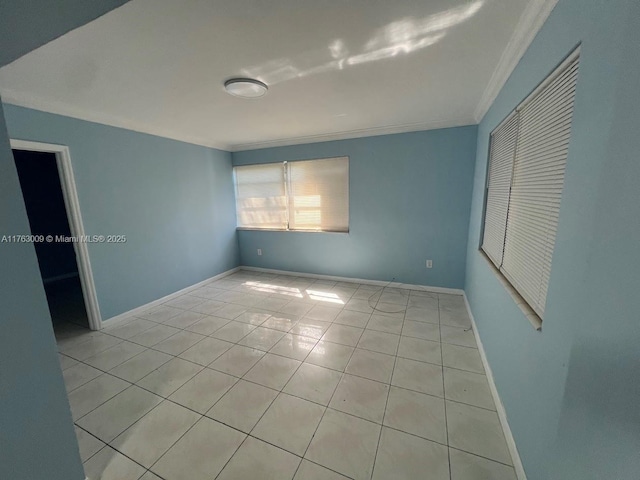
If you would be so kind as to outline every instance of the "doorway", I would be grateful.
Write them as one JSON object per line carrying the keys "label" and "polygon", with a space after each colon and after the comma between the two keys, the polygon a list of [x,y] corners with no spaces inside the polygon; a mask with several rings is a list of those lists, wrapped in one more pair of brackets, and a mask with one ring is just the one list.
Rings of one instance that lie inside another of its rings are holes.
{"label": "doorway", "polygon": [[101,323],[89,260],[87,245],[82,241],[84,234],[68,148],[63,146],[12,140],[11,145],[39,265],[41,275],[54,328],[58,333],[68,329],[87,328],[99,331]]}

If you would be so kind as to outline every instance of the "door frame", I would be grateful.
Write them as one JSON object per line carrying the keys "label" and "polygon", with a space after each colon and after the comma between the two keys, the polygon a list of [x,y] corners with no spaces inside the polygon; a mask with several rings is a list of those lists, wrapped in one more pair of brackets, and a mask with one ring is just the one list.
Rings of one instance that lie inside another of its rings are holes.
{"label": "door frame", "polygon": [[[84,237],[85,234],[69,150],[68,146],[15,139],[10,139],[11,149],[40,152],[55,153],[56,162],[71,234],[75,237]],[[90,330],[101,330],[102,322],[90,260],[87,243],[76,241],[73,242],[85,306],[88,318]]]}

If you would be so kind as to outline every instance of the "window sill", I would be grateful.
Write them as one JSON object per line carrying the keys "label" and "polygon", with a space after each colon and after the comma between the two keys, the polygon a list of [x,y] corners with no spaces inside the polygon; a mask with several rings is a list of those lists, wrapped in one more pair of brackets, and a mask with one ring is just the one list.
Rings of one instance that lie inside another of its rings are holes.
{"label": "window sill", "polygon": [[236,227],[236,230],[245,231],[273,232],[280,232],[303,233],[321,233],[328,234],[349,235],[350,231],[342,231],[320,230],[292,230],[288,229],[266,228],[260,228],[240,227]]}
{"label": "window sill", "polygon": [[542,320],[533,310],[511,284],[497,268],[482,249],[479,249],[480,254],[485,260],[500,282],[529,321],[536,331],[541,331],[542,325]]}

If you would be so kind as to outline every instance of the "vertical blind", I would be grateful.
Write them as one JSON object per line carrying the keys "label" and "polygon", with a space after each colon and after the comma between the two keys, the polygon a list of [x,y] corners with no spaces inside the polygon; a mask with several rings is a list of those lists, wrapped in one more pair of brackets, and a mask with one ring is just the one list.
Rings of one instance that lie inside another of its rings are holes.
{"label": "vertical blind", "polygon": [[491,140],[487,201],[482,248],[514,287],[538,315],[543,318],[554,250],[570,135],[579,62],[579,55],[575,52],[528,98],[520,105],[511,116],[492,133]]}
{"label": "vertical blind", "polygon": [[348,157],[333,158],[235,167],[234,172],[236,196],[237,226],[243,228],[251,228],[349,232],[349,166]]}

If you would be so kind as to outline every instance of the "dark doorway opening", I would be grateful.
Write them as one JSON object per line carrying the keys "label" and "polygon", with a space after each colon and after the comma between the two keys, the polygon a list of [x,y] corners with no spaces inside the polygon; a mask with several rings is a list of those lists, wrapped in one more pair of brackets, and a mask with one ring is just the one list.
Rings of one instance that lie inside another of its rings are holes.
{"label": "dark doorway opening", "polygon": [[57,236],[72,237],[58,170],[55,153],[26,151],[13,149],[13,153],[29,221],[32,236],[53,237],[52,241],[34,242],[40,270],[55,331],[63,330],[72,326],[89,328],[89,324],[79,274],[74,245],[70,242],[55,241]]}

